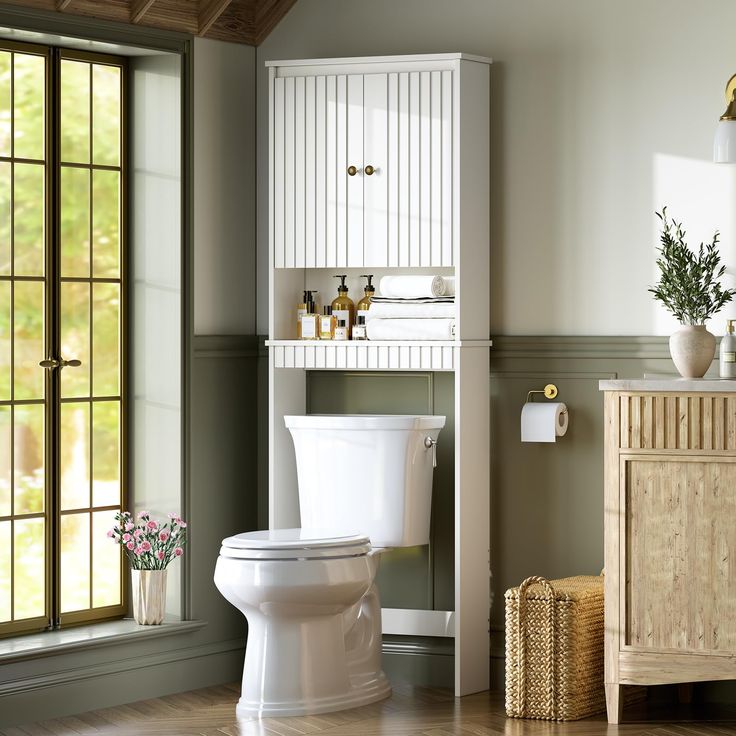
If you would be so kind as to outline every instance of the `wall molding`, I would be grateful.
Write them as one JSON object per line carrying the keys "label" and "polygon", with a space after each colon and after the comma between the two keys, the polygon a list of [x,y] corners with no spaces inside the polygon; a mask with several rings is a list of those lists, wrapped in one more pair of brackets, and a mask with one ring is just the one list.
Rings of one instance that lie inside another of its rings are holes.
{"label": "wall molding", "polygon": [[668,337],[664,336],[494,336],[491,352],[491,364],[494,360],[512,358],[564,358],[568,359],[585,358],[612,359],[670,359]]}
{"label": "wall molding", "polygon": [[0,684],[0,698],[111,675],[133,670],[137,670],[229,653],[242,651],[244,644],[243,638],[223,641],[181,648],[169,651],[157,652],[126,658],[114,659],[103,663],[87,665],[46,673],[41,673],[23,678],[19,678]]}
{"label": "wall molding", "polygon": [[[574,359],[578,358],[619,359],[669,359],[669,338],[664,336],[563,336],[501,335],[492,337],[493,346],[490,351],[491,361],[512,358],[557,358]],[[234,335],[195,335],[193,339],[194,358],[257,357],[267,357],[269,351],[265,345],[268,336],[257,334],[238,334]]]}

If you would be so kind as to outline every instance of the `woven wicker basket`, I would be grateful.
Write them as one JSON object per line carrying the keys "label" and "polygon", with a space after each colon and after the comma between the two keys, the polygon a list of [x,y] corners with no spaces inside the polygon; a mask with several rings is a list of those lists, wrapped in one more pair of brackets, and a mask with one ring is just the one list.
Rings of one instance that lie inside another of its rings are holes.
{"label": "woven wicker basket", "polygon": [[550,581],[539,577],[530,577],[517,588],[510,589],[505,593],[506,655],[506,712],[508,716],[562,721],[580,719],[605,710],[605,696],[603,682],[603,635],[604,631],[603,590],[603,577],[579,576]]}

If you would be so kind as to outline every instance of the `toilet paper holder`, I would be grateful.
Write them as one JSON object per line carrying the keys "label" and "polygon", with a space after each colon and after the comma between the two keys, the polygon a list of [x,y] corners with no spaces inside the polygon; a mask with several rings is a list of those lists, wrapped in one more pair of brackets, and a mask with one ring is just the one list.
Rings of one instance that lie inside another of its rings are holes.
{"label": "toilet paper holder", "polygon": [[[556,385],[550,383],[545,386],[543,390],[530,390],[527,395],[526,402],[524,403],[529,403],[533,401],[532,396],[535,394],[543,394],[545,398],[552,400],[556,398],[558,394],[558,389]],[[566,415],[567,411],[566,409],[562,413]]]}

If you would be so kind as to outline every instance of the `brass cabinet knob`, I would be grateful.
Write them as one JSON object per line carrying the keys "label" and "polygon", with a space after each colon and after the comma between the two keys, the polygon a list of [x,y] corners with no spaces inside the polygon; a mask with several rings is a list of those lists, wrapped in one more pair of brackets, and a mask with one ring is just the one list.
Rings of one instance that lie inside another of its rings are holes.
{"label": "brass cabinet knob", "polygon": [[46,369],[63,368],[67,366],[72,367],[77,367],[81,366],[81,361],[77,359],[66,360],[62,359],[46,359],[39,362],[39,366],[40,366]]}
{"label": "brass cabinet knob", "polygon": [[356,175],[358,171],[356,167],[352,165],[348,167],[347,171],[348,175],[352,176]]}
{"label": "brass cabinet knob", "polygon": [[370,165],[366,165],[368,166],[365,166],[364,171],[367,176],[371,176],[375,171],[374,167]]}

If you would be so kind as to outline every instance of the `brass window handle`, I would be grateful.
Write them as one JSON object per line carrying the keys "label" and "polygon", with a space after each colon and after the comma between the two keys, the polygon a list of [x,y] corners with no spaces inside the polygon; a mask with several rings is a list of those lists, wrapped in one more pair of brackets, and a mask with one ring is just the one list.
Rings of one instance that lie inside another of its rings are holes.
{"label": "brass window handle", "polygon": [[81,361],[77,359],[66,360],[62,359],[46,359],[39,362],[39,366],[40,366],[46,369],[63,368],[67,366],[72,367],[77,367],[81,366]]}

